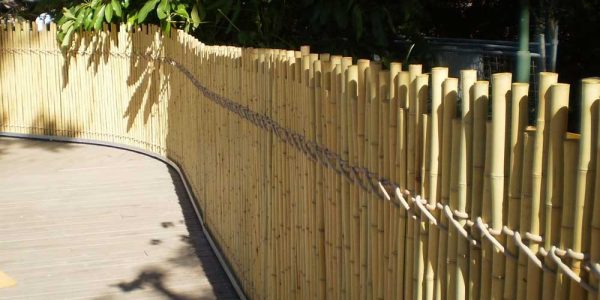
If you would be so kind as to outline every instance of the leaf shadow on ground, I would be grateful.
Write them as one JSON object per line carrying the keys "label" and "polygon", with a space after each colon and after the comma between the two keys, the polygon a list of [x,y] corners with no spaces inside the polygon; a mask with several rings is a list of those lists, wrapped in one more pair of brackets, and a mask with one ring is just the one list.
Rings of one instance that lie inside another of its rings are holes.
{"label": "leaf shadow on ground", "polygon": [[[170,173],[183,215],[183,220],[176,221],[166,220],[158,224],[157,228],[164,230],[169,230],[176,226],[186,226],[189,235],[185,234],[180,235],[176,242],[170,242],[177,245],[172,256],[159,263],[152,264],[145,267],[132,279],[115,283],[110,286],[117,289],[124,293],[130,293],[142,289],[150,289],[166,299],[175,300],[208,299],[239,299],[231,283],[212,250],[199,222],[196,216],[194,208],[185,189],[182,181],[177,172],[169,168]],[[192,293],[179,291],[176,287],[168,286],[169,271],[178,268],[201,268],[210,285]],[[150,239],[148,243],[152,245],[170,246],[169,242],[158,239]],[[97,300],[106,298],[99,297]]]}

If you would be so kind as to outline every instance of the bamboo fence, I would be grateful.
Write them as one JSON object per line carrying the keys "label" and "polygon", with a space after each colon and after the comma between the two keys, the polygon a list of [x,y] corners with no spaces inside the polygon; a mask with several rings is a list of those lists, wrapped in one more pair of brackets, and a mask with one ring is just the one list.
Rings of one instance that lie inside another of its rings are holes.
{"label": "bamboo fence", "polygon": [[[570,85],[558,83],[558,73],[540,73],[539,99],[528,98],[528,84],[512,83],[511,73],[493,74],[491,82],[478,81],[474,70],[463,70],[458,78],[448,78],[448,68],[433,68],[429,74],[417,63],[405,70],[400,62],[392,62],[387,70],[379,62],[310,52],[308,45],[299,50],[261,49],[206,45],[179,31],[166,38],[154,25],[134,28],[112,25],[97,33],[77,33],[69,50],[57,47],[55,24],[39,33],[29,22],[0,26],[0,132],[8,133],[61,136],[123,144],[166,156],[182,167],[207,225],[247,296],[254,299],[575,299],[600,299],[600,176],[595,176],[600,163],[599,125],[600,79],[586,78],[580,82],[580,133],[567,133]],[[537,104],[535,128],[527,118],[528,102]]]}

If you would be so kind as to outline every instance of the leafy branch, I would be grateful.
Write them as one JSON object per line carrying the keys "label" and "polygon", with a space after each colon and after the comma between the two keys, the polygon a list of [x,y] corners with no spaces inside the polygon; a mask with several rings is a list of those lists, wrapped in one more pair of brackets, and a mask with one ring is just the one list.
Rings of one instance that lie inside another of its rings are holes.
{"label": "leafy branch", "polygon": [[117,23],[124,22],[130,27],[145,23],[150,20],[154,21],[158,21],[164,33],[169,35],[172,28],[179,28],[188,32],[192,29],[196,29],[201,23],[200,13],[201,5],[200,1],[180,0],[151,0],[141,1],[119,0],[89,0],[82,3],[67,8],[63,8],[63,15],[58,22],[58,39],[62,47],[69,47],[73,33],[83,30],[88,31],[98,31],[102,29],[104,23]]}

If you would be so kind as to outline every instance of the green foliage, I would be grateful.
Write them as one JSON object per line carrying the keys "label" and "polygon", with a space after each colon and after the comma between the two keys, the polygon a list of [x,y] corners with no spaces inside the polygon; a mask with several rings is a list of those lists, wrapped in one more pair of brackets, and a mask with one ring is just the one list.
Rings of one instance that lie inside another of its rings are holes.
{"label": "green foliage", "polygon": [[[398,60],[406,62],[407,53],[412,49],[411,59],[427,63],[427,52],[426,43],[422,42],[425,36],[510,40],[516,40],[518,19],[517,1],[495,0],[478,1],[466,0],[215,0],[92,0],[81,1],[60,0],[0,0],[0,18],[4,13],[32,20],[42,12],[47,12],[60,19],[59,38],[66,47],[75,31],[100,29],[104,23],[126,23],[130,26],[146,23],[157,24],[167,33],[174,29],[181,29],[189,32],[204,42],[214,44],[231,44],[243,46],[296,49],[301,45],[310,44],[312,51],[333,53],[359,57],[372,57],[375,53],[385,61]],[[600,0],[531,0],[532,16],[532,41],[537,33],[548,33],[545,23],[558,23],[560,45],[559,49],[558,68],[562,78],[571,81],[584,76],[597,75],[599,70],[600,44],[594,37],[600,35]],[[410,40],[410,44],[396,43],[396,39]],[[585,55],[581,55],[581,49],[586,49]]]}
{"label": "green foliage", "polygon": [[152,0],[140,1],[118,0],[90,0],[63,8],[62,16],[58,22],[59,29],[57,38],[63,47],[67,47],[70,43],[73,33],[82,30],[88,31],[93,30],[97,31],[102,29],[104,23],[116,23],[125,22],[129,26],[134,26],[145,23],[158,23],[166,34],[170,34],[171,28],[179,28],[189,31],[198,27],[201,23],[201,19],[198,14],[198,7],[199,1],[189,0]]}

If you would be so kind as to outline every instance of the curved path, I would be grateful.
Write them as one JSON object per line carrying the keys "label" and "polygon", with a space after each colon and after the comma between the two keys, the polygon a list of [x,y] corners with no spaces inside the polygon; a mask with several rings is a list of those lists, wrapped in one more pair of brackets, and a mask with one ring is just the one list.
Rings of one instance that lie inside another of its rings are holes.
{"label": "curved path", "polygon": [[[0,138],[0,299],[233,299],[238,297],[206,240],[179,176],[162,162],[137,153],[108,147],[6,138]],[[11,287],[2,287],[1,280],[9,284],[11,280],[17,283]]]}

